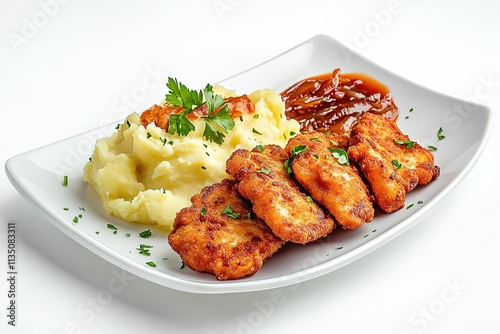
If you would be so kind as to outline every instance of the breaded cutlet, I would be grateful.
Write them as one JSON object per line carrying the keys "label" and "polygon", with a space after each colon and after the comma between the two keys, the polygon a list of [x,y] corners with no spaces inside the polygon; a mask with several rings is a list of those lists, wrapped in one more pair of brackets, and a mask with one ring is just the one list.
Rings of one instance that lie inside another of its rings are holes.
{"label": "breaded cutlet", "polygon": [[254,212],[259,217],[270,227],[274,234],[286,241],[303,244],[316,240],[327,235],[335,228],[336,224],[332,216],[321,207],[311,200],[294,178],[290,177],[284,164],[288,157],[285,151],[278,145],[258,146],[251,151],[244,149],[239,149],[233,152],[226,164],[226,171],[238,181],[238,190],[241,195],[252,202]]}
{"label": "breaded cutlet", "polygon": [[225,179],[218,183],[203,188],[201,192],[192,197],[192,206],[182,209],[177,215],[174,221],[173,229],[168,238],[169,243],[173,250],[179,254],[185,265],[195,271],[211,273],[219,280],[232,280],[255,274],[262,266],[265,261],[281,248],[285,242],[273,234],[269,227],[252,213],[250,202],[239,195],[236,189],[236,181]]}

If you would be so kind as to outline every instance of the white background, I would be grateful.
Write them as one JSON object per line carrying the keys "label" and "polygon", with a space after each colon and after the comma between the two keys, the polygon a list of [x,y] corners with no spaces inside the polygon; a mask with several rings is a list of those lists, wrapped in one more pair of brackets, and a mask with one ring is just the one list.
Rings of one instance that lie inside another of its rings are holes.
{"label": "white background", "polygon": [[[248,1],[242,0],[158,1],[0,0],[0,60],[1,163],[13,156],[123,118],[130,112],[142,110],[164,99],[166,76],[174,76],[193,88],[221,80],[275,56],[317,34],[329,35],[387,69],[424,86],[459,98],[478,101],[496,112],[500,101],[500,26],[498,1],[435,1],[427,0],[397,1]],[[500,228],[497,214],[499,177],[498,166],[499,125],[497,121],[481,160],[461,184],[450,193],[433,213],[407,232],[367,256],[328,275],[287,288],[249,293],[222,295],[196,295],[171,290],[130,275],[122,276],[122,290],[110,295],[109,285],[121,271],[68,238],[40,215],[15,191],[4,173],[0,176],[0,269],[0,333],[300,333],[500,333]],[[8,222],[16,222],[18,255],[17,316],[15,328],[7,325],[7,257],[6,234]]]}

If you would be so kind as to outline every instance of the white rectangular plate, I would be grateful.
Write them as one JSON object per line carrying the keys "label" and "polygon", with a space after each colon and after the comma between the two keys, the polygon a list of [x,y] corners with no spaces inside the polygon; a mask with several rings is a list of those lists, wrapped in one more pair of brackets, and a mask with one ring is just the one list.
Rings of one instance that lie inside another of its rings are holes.
{"label": "white rectangular plate", "polygon": [[[333,271],[363,256],[397,236],[420,220],[455,186],[460,182],[478,160],[491,130],[493,114],[486,107],[445,96],[410,82],[370,62],[329,37],[319,35],[264,63],[221,82],[225,87],[236,90],[241,94],[264,88],[272,88],[279,92],[299,80],[309,76],[329,72],[338,67],[344,72],[363,72],[388,85],[400,110],[399,127],[413,139],[424,146],[432,145],[438,148],[435,153],[436,163],[441,169],[440,178],[425,187],[419,187],[407,196],[406,206],[412,206],[391,214],[378,214],[372,222],[354,231],[337,230],[324,239],[304,246],[288,244],[264,264],[263,268],[253,276],[233,281],[217,281],[212,275],[199,273],[181,267],[182,263],[178,255],[169,247],[166,233],[145,225],[130,224],[106,215],[97,196],[91,187],[82,181],[82,169],[91,154],[96,139],[111,134],[114,130],[114,125],[99,128],[11,158],[6,163],[7,175],[18,191],[30,202],[34,204],[47,219],[69,236],[93,252],[125,270],[161,285],[183,291],[206,294],[244,292],[281,287],[317,277]],[[151,256],[140,255],[137,249],[141,243],[152,245]],[[150,228],[153,234],[149,239],[139,238],[139,233]],[[444,140],[438,141],[437,134],[439,128],[443,129]],[[63,175],[69,175],[68,187],[62,185]],[[157,264],[154,268],[147,265],[148,260]],[[113,224],[117,230],[108,229],[107,224]],[[458,104],[464,113],[456,112]],[[48,248],[54,243],[47,239]],[[77,224],[72,220],[80,215]]]}

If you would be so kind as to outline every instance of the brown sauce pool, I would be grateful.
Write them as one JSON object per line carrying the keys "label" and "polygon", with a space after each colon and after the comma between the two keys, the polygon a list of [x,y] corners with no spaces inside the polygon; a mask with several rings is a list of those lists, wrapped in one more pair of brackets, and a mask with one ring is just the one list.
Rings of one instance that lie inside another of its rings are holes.
{"label": "brown sauce pool", "polygon": [[397,120],[399,111],[392,98],[388,87],[373,78],[361,73],[355,73],[341,74],[340,69],[336,69],[332,72],[306,78],[292,85],[281,93],[282,98],[285,103],[285,114],[288,119],[294,119],[298,121],[302,132],[309,132],[316,131],[333,133],[348,138],[352,127],[363,113],[368,112],[376,113],[393,120]]}

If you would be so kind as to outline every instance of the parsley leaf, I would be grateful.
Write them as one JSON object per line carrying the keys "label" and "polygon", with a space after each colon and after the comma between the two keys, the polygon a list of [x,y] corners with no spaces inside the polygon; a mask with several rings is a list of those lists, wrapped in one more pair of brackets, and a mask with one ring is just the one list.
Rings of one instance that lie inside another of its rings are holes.
{"label": "parsley leaf", "polygon": [[209,84],[202,90],[197,91],[188,89],[186,86],[174,79],[169,77],[167,84],[169,91],[166,95],[166,102],[172,105],[185,108],[180,114],[170,114],[168,130],[168,134],[176,134],[185,136],[195,129],[195,125],[188,119],[186,115],[202,105],[206,103],[207,111],[207,116],[200,117],[205,120],[205,127],[203,135],[208,141],[217,143],[219,145],[223,143],[225,137],[224,133],[226,133],[234,128],[235,124],[226,102],[223,97],[213,92],[213,87]]}
{"label": "parsley leaf", "polygon": [[166,95],[166,102],[173,105],[186,108],[186,110],[191,111],[195,109],[203,104],[203,95],[202,91],[191,90],[187,88],[184,84],[180,83],[177,79],[169,77],[166,85],[169,91]]}
{"label": "parsley leaf", "polygon": [[139,236],[143,238],[149,238],[152,234],[152,233],[150,229],[143,231],[139,233]]}
{"label": "parsley leaf", "polygon": [[222,213],[234,219],[235,219],[239,218],[241,214],[239,213],[233,212],[231,205],[227,205],[222,211]]}
{"label": "parsley leaf", "polygon": [[112,230],[117,230],[117,229],[113,224],[109,224],[108,222],[107,227],[108,228]]}
{"label": "parsley leaf", "polygon": [[406,149],[410,149],[413,148],[413,147],[415,143],[414,141],[410,141],[398,140],[394,139],[394,142],[397,144],[402,145],[406,145]]}
{"label": "parsley leaf", "polygon": [[446,137],[443,135],[442,134],[443,130],[442,127],[440,127],[437,133],[437,136],[438,140],[442,140]]}
{"label": "parsley leaf", "polygon": [[338,148],[328,148],[332,154],[332,155],[340,164],[348,166],[350,165],[347,153],[345,150]]}
{"label": "parsley leaf", "polygon": [[[225,105],[219,112],[215,114],[209,113],[209,116],[203,117],[205,120],[205,129],[203,135],[207,140],[212,141],[220,145],[224,141],[225,135],[223,134],[233,129],[235,125],[234,121],[229,112],[227,105]],[[224,133],[218,131],[216,126],[223,130]]]}
{"label": "parsley leaf", "polygon": [[397,170],[401,168],[402,166],[402,165],[399,161],[398,159],[393,159],[395,160],[392,160],[393,167]]}
{"label": "parsley leaf", "polygon": [[[205,121],[205,127],[203,135],[209,142],[214,142],[221,145],[225,137],[224,133],[226,133],[234,128],[235,123],[229,111],[226,101],[219,95],[213,93],[213,87],[208,83],[204,90],[207,108],[207,116],[202,117]],[[217,108],[221,108],[218,112],[214,114]],[[223,132],[218,131],[217,128],[220,128]]]}
{"label": "parsley leaf", "polygon": [[309,149],[307,146],[303,145],[298,145],[291,150],[291,154],[289,158],[284,162],[284,166],[287,171],[288,175],[290,175],[290,177],[293,173],[292,167],[291,166],[292,162],[298,154],[308,151]]}
{"label": "parsley leaf", "polygon": [[209,116],[213,111],[222,106],[226,104],[224,100],[220,95],[216,94],[213,93],[213,87],[209,84],[207,84],[204,90],[205,97]]}
{"label": "parsley leaf", "polygon": [[140,252],[138,253],[146,256],[150,256],[151,255],[150,250],[150,248],[153,248],[153,246],[144,244],[140,244],[139,248],[135,248]]}
{"label": "parsley leaf", "polygon": [[[193,123],[187,119],[185,110],[179,114],[171,114],[169,118],[168,129],[168,133],[172,135],[172,134],[176,134],[185,136],[190,132],[195,130],[195,127]],[[166,140],[164,143],[165,144]]]}
{"label": "parsley leaf", "polygon": [[171,105],[186,108],[180,114],[171,114],[169,118],[168,133],[171,134],[176,134],[185,136],[190,132],[195,130],[195,126],[187,119],[186,114],[192,111],[203,104],[203,95],[202,91],[191,90],[174,78],[169,77],[166,85],[169,89],[169,91],[166,95],[165,101]]}
{"label": "parsley leaf", "polygon": [[262,152],[264,152],[265,148],[263,145],[257,145],[256,148],[260,150]]}
{"label": "parsley leaf", "polygon": [[437,151],[437,147],[430,145],[429,144],[428,149],[431,151]]}

